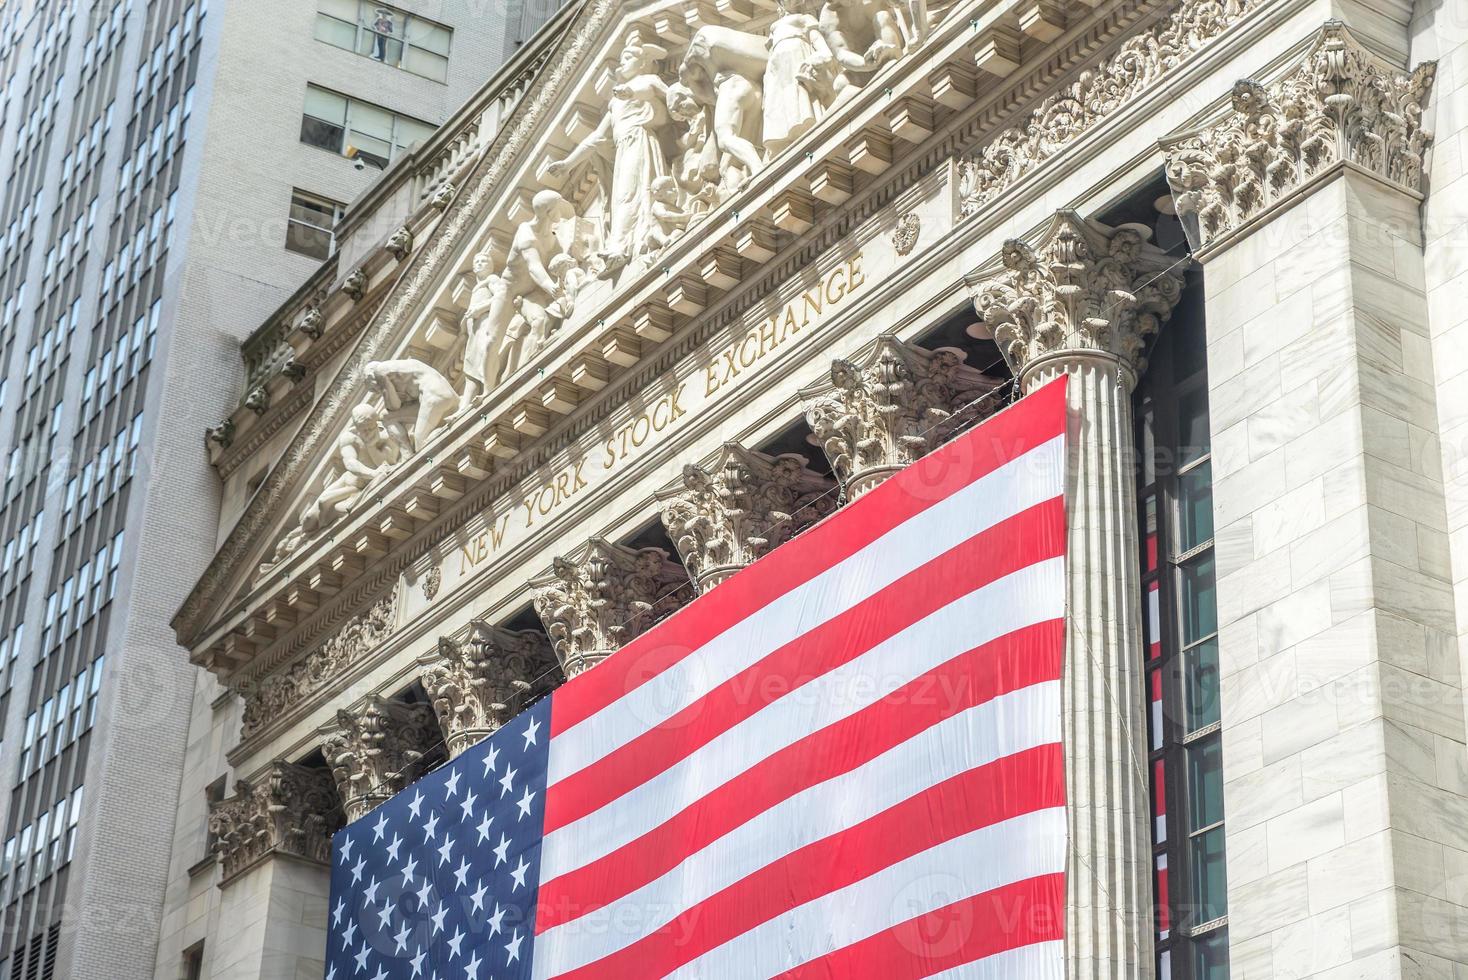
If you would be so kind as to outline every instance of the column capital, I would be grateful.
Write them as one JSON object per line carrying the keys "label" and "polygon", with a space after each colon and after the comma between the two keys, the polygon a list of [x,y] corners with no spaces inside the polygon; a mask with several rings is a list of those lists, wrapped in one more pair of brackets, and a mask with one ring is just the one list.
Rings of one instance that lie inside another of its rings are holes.
{"label": "column capital", "polygon": [[1366,49],[1342,23],[1333,20],[1323,27],[1305,58],[1271,84],[1247,78],[1235,84],[1229,106],[1200,128],[1162,142],[1175,207],[1199,252],[1208,249],[1334,169],[1353,165],[1416,196],[1422,193],[1424,156],[1433,134],[1422,126],[1423,109],[1436,74],[1436,63],[1427,61],[1409,74]]}
{"label": "column capital", "polygon": [[1112,228],[1067,210],[1058,212],[1041,234],[1032,241],[1017,239],[1006,242],[1000,255],[967,277],[977,312],[1025,389],[1048,377],[1048,369],[1096,355],[1119,363],[1130,387],[1144,366],[1145,337],[1158,331],[1180,299],[1183,281],[1182,265],[1148,242],[1150,230],[1135,224]]}
{"label": "column capital", "polygon": [[536,612],[545,626],[568,679],[592,667],[636,637],[681,604],[688,580],[686,572],[660,548],[632,549],[597,536],[569,557],[556,557],[550,574],[531,581]]}
{"label": "column capital", "polygon": [[555,663],[546,634],[536,631],[510,631],[478,620],[471,622],[467,638],[440,637],[437,653],[421,659],[421,682],[431,701],[451,757],[456,757],[510,720],[513,700],[531,689],[531,684]]}
{"label": "column capital", "polygon": [[698,590],[706,591],[783,543],[803,528],[835,510],[835,495],[829,482],[807,466],[807,460],[796,454],[772,456],[726,442],[712,459],[700,465],[686,464],[678,484],[657,494],[663,522]]}
{"label": "column capital", "polygon": [[339,709],[334,724],[323,731],[323,752],[334,777],[349,822],[359,818],[402,789],[417,776],[422,759],[440,741],[432,709],[427,704],[410,704],[385,698],[374,693],[353,709]]}
{"label": "column capital", "polygon": [[964,363],[966,354],[950,347],[931,350],[906,343],[891,334],[881,334],[853,357],[833,361],[829,380],[802,390],[807,421],[850,498],[854,498],[929,452],[950,434],[956,411],[1000,385],[1000,380],[988,377]]}
{"label": "column capital", "polygon": [[342,824],[341,806],[329,771],[319,768],[314,769],[276,760],[258,780],[237,779],[234,795],[209,805],[208,824],[222,868],[221,887],[272,854],[282,853],[322,864],[330,864],[330,834]]}

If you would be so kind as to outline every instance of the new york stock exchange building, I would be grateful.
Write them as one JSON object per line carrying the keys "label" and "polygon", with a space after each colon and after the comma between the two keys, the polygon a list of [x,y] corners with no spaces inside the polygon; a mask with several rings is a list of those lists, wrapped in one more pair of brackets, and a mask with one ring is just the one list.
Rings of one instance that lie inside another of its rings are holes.
{"label": "new york stock exchange building", "polygon": [[207,444],[224,493],[217,555],[173,623],[204,676],[198,691],[160,963],[202,942],[209,978],[623,977],[1468,978],[1468,767],[1462,694],[1468,511],[1468,6],[1456,0],[588,0],[565,8],[437,134],[354,204],[338,228],[338,253],[245,344],[247,390]]}

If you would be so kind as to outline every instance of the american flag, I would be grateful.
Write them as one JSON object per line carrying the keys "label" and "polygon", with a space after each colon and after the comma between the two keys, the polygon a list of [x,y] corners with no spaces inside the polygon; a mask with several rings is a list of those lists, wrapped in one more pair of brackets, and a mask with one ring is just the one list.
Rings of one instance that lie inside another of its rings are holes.
{"label": "american flag", "polygon": [[334,842],[327,979],[596,980],[607,978],[1061,978],[1066,842],[1060,687],[1065,607],[1065,381],[1047,386],[924,458],[705,595],[519,716],[499,732],[339,833]]}

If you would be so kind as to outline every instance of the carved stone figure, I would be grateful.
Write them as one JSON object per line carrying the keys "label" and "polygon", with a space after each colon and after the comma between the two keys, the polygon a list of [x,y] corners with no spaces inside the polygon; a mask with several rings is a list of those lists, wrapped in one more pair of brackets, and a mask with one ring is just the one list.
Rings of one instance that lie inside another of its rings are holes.
{"label": "carved stone figure", "polygon": [[816,19],[811,13],[812,0],[778,0],[779,17],[770,25],[768,41],[769,56],[763,76],[763,141],[767,154],[772,157],[815,125],[835,94],[839,68]]}
{"label": "carved stone figure", "polygon": [[656,224],[649,232],[645,248],[650,255],[661,252],[687,229],[692,214],[680,206],[678,184],[672,177],[666,176],[655,180],[652,188],[653,204],[653,214]]}
{"label": "carved stone figure", "polygon": [[486,391],[493,376],[492,359],[495,347],[494,325],[490,318],[490,311],[494,309],[497,300],[501,301],[507,287],[502,277],[492,273],[490,255],[481,251],[474,258],[473,267],[476,280],[463,321],[465,340],[462,363],[464,385],[457,414],[467,412]]}
{"label": "carved stone figure", "polygon": [[844,70],[868,72],[918,46],[926,39],[928,28],[927,0],[908,0],[905,10],[889,0],[826,0],[821,9],[819,21],[821,30],[835,59]]}
{"label": "carved stone figure", "polygon": [[606,275],[613,275],[637,258],[653,224],[651,186],[655,179],[667,174],[668,164],[658,131],[669,122],[666,105],[666,85],[655,72],[655,64],[667,55],[663,47],[631,38],[623,50],[615,72],[616,84],[601,123],[562,160],[547,165],[546,172],[557,179],[596,154],[611,151],[612,167],[606,205],[610,220],[601,257]]}
{"label": "carved stone figure", "polygon": [[681,605],[688,585],[687,575],[661,548],[635,550],[595,537],[571,558],[555,558],[551,574],[532,581],[535,608],[550,637],[568,679],[592,667]]}
{"label": "carved stone figure", "polygon": [[773,457],[727,442],[709,465],[685,465],[679,485],[656,495],[661,503],[661,517],[699,591],[707,591],[835,509],[834,486],[808,467],[803,457],[791,454]]}
{"label": "carved stone figure", "polygon": [[283,853],[320,864],[330,863],[330,835],[344,823],[341,806],[329,771],[276,760],[260,780],[238,779],[233,796],[209,805],[208,824],[215,851],[221,862],[222,880],[226,883],[273,853]]}
{"label": "carved stone figure", "polygon": [[412,251],[414,244],[414,238],[410,229],[405,226],[399,228],[388,238],[383,247],[400,262]]}
{"label": "carved stone figure", "polygon": [[756,143],[761,139],[760,133],[763,98],[760,85],[770,62],[765,38],[723,26],[709,25],[700,28],[691,39],[679,72],[680,80],[697,102],[712,112],[712,130],[718,152],[744,172],[734,186],[740,186],[761,167],[763,160]]}
{"label": "carved stone figure", "polygon": [[[421,449],[449,415],[459,399],[451,385],[437,370],[417,359],[406,358],[369,363],[363,371],[367,387],[382,398],[386,412],[384,428],[397,447],[399,459],[405,459]],[[411,434],[408,429],[410,418],[412,422]]]}
{"label": "carved stone figure", "polygon": [[480,621],[472,621],[468,639],[441,638],[437,655],[423,660],[422,683],[432,702],[451,757],[455,757],[498,729],[523,705],[517,704],[532,687],[532,683],[553,667],[556,661],[545,634],[537,631],[510,632]]}
{"label": "carved stone figure", "polygon": [[403,788],[421,773],[422,765],[441,741],[429,705],[390,700],[374,694],[369,696],[356,710],[338,710],[335,724],[323,732],[322,749],[336,783],[348,821],[356,820]]}
{"label": "carved stone figure", "polygon": [[487,314],[488,326],[496,338],[496,346],[490,362],[491,371],[486,376],[491,389],[517,368],[523,357],[528,324],[524,311],[528,303],[546,310],[563,294],[562,285],[546,267],[556,256],[564,253],[555,233],[556,226],[562,221],[574,217],[574,209],[556,191],[542,189],[532,197],[532,217],[517,228],[507,254],[504,276],[504,290],[496,296]]}
{"label": "carved stone figure", "polygon": [[[684,125],[684,130],[677,138],[678,152],[673,162],[672,172],[688,211],[693,215],[711,210],[726,194],[721,167],[722,156],[712,132],[709,107],[700,103],[687,85],[677,82],[668,87],[668,109],[673,120]],[[737,173],[743,173],[736,167],[730,167]]]}
{"label": "carved stone figure", "polygon": [[368,281],[364,272],[360,268],[354,270],[342,281],[341,291],[355,302],[361,300],[365,294]]}
{"label": "carved stone figure", "polygon": [[830,382],[802,391],[808,423],[850,497],[858,496],[943,443],[961,417],[955,414],[1001,384],[963,363],[966,354],[953,348],[930,350],[905,343],[891,334],[880,335],[854,359],[833,361]]}

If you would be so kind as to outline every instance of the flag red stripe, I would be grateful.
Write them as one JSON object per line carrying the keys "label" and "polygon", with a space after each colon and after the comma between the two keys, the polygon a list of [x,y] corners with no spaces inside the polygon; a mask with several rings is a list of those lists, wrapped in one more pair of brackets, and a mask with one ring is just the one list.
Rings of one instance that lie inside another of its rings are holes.
{"label": "flag red stripe", "polygon": [[776,651],[717,687],[661,725],[646,732],[586,768],[547,788],[544,832],[548,835],[590,814],[661,773],[797,687],[861,656],[873,647],[947,605],[1007,575],[1063,553],[1065,546],[1063,499],[1058,496],[987,529]]}
{"label": "flag red stripe", "polygon": [[780,980],[917,980],[1017,948],[1063,939],[1065,878],[1063,872],[1024,880],[958,901],[778,975]]}
{"label": "flag red stripe", "polygon": [[945,719],[999,696],[1060,677],[1064,624],[1057,619],[1024,628],[966,652],[893,692],[868,708],[793,743],[707,795],[650,832],[594,862],[542,884],[536,921],[537,934],[587,915],[660,877],[687,858],[771,807],[812,786],[854,770]]}
{"label": "flag red stripe", "polygon": [[1065,384],[1050,384],[985,422],[982,428],[939,449],[861,497],[860,519],[827,520],[808,530],[700,598],[692,615],[690,606],[632,642],[593,670],[580,675],[557,690],[552,708],[551,733],[557,736],[602,710],[738,622],[748,618],[774,600],[835,565],[910,518],[1038,446],[1064,433]]}
{"label": "flag red stripe", "polygon": [[730,940],[787,911],[863,879],[901,861],[960,836],[1021,815],[1064,805],[1065,797],[1061,746],[1057,743],[1017,753],[949,779],[845,831],[795,851],[681,913],[666,926],[602,959],[559,975],[556,980],[599,980],[607,978],[662,976]]}

